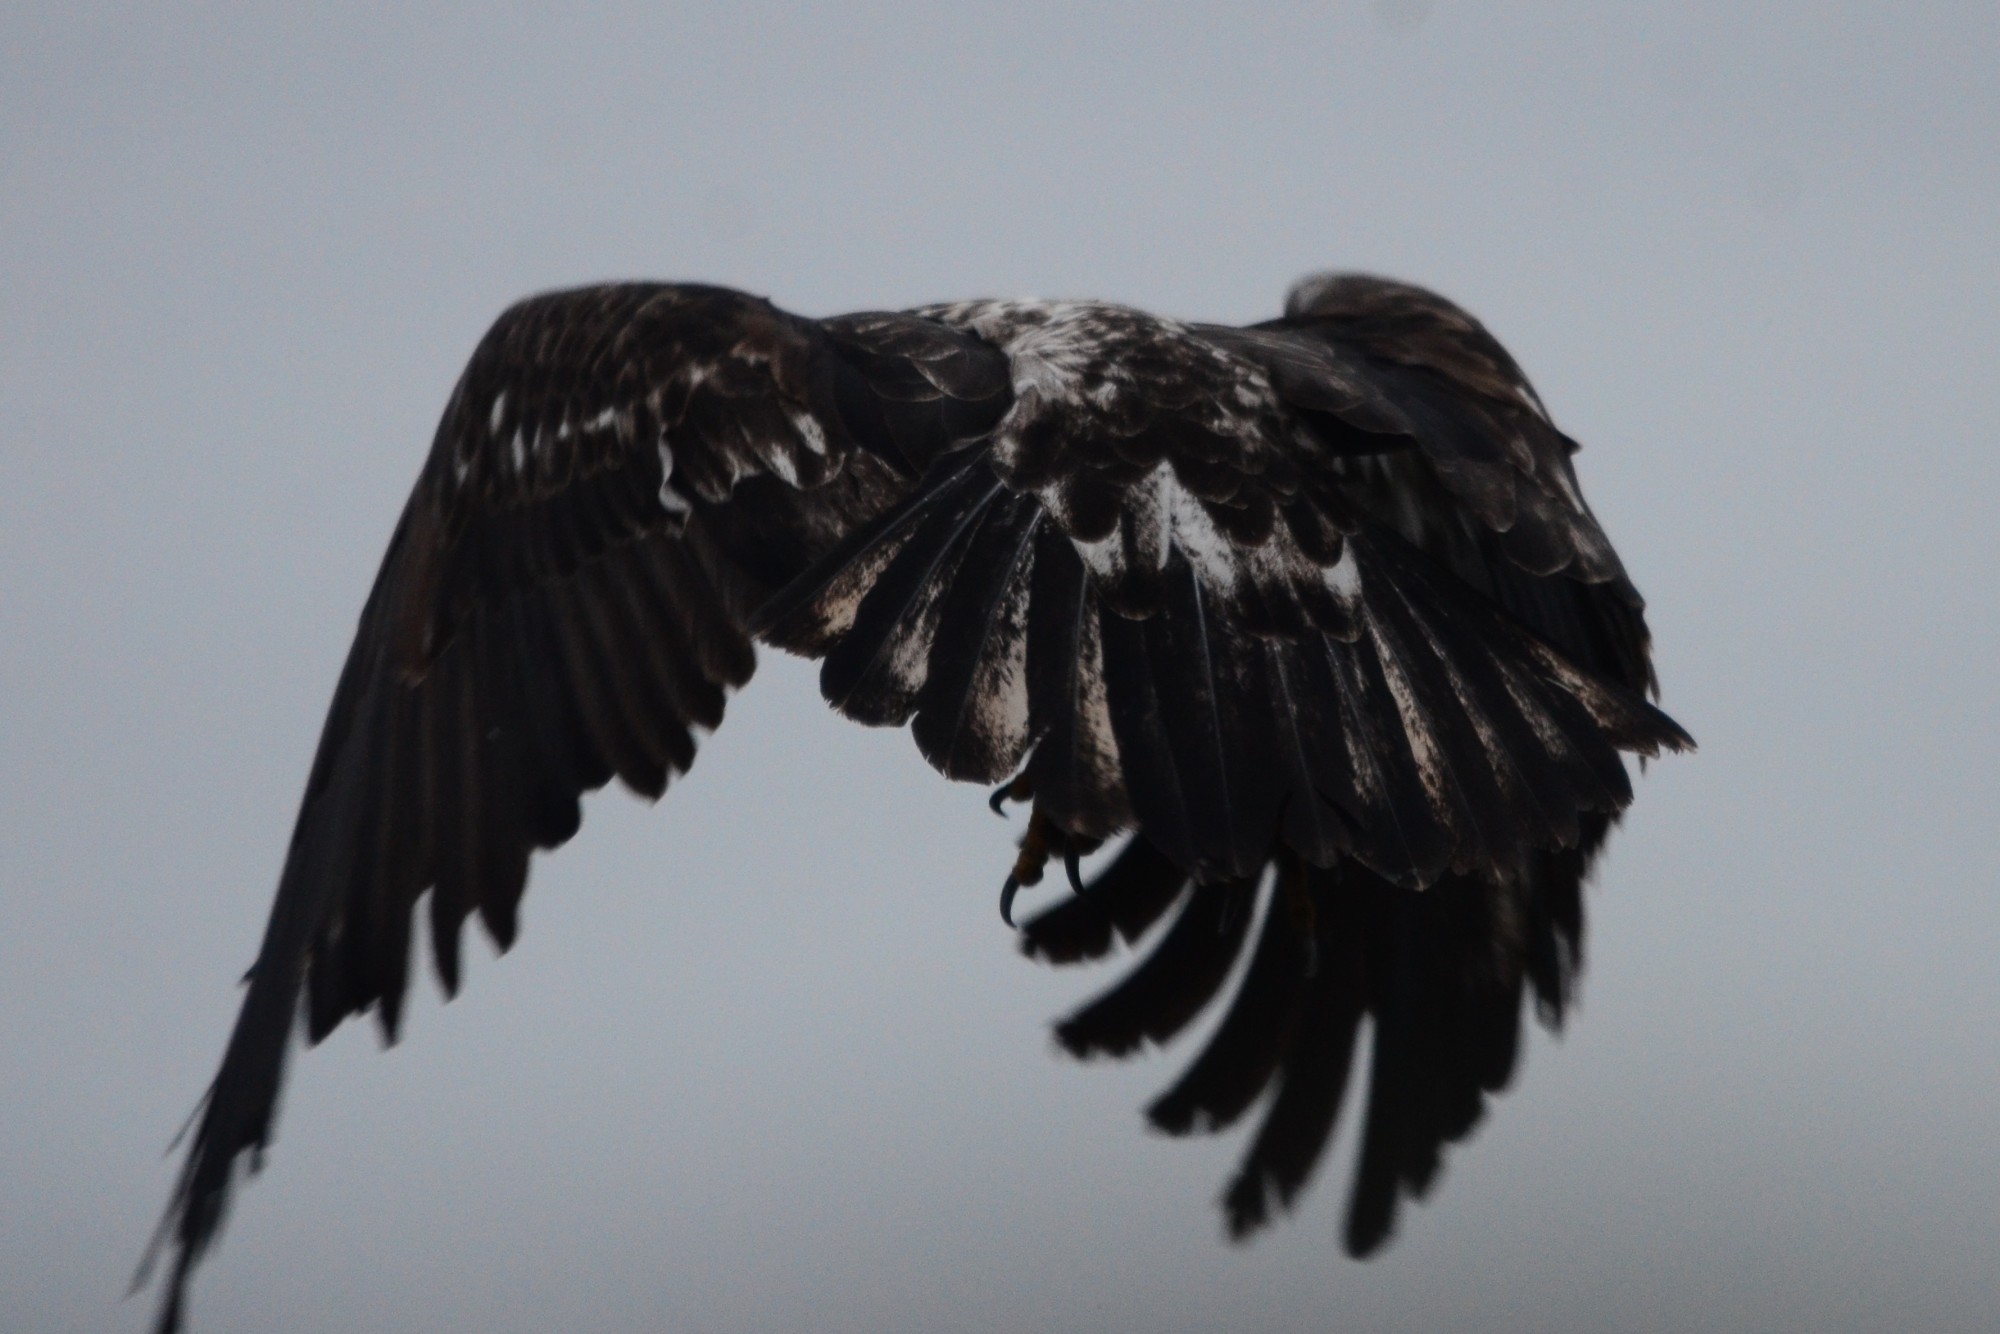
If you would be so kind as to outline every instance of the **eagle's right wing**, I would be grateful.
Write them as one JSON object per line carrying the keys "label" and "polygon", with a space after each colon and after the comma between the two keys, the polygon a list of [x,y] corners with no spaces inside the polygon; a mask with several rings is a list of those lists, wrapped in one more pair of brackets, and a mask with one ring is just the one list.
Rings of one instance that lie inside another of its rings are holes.
{"label": "eagle's right wing", "polygon": [[475,351],[445,411],[431,452],[391,540],[329,710],[265,932],[222,1063],[201,1104],[183,1168],[155,1243],[174,1250],[159,1328],[177,1328],[187,1277],[220,1229],[240,1157],[255,1167],[267,1143],[302,993],[309,1041],[370,1008],[393,1041],[409,979],[414,915],[426,893],[435,966],[448,994],[458,987],[462,923],[475,912],[501,950],[512,944],[531,852],[563,844],[579,827],[579,796],[616,778],[651,798],[693,762],[696,730],[718,726],[727,692],[748,680],[755,660],[744,622],[750,609],[858,525],[899,497],[930,455],[984,432],[1009,394],[999,354],[976,339],[912,317],[866,316],[824,323],[793,317],[756,298],[718,288],[627,284],[532,297],[503,314]]}

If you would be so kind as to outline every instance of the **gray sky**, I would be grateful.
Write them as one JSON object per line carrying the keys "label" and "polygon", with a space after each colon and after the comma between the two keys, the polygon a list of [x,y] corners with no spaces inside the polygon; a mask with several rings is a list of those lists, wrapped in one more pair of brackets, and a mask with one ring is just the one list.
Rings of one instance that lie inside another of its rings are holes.
{"label": "gray sky", "polygon": [[0,32],[0,1329],[39,1332],[139,1328],[151,1306],[117,1301],[172,1176],[161,1152],[218,1058],[353,619],[457,370],[491,317],[526,291],[611,276],[739,284],[808,314],[972,295],[1099,295],[1201,319],[1258,319],[1309,268],[1366,267],[1435,285],[1488,320],[1579,439],[1587,491],[1650,602],[1666,703],[1703,749],[1652,767],[1594,891],[1583,1008],[1562,1040],[1533,1040],[1519,1080],[1383,1259],[1357,1266],[1335,1249],[1350,1134],[1294,1220],[1247,1249],[1225,1246],[1212,1204],[1241,1141],[1171,1142],[1143,1132],[1137,1108],[1177,1070],[1183,1049],[1117,1069],[1058,1060],[1043,1025],[1112,973],[1055,974],[1017,958],[992,904],[1012,846],[975,791],[936,779],[908,739],[835,720],[801,664],[771,657],[688,778],[655,810],[614,792],[589,802],[581,838],[536,868],[520,946],[502,963],[478,949],[454,1004],[426,983],[393,1053],[357,1024],[295,1063],[276,1150],[193,1293],[199,1331],[1245,1329],[1975,1328],[1992,1315],[2000,1208],[2000,855],[1995,852],[2000,566],[1991,536],[2000,471],[2000,10],[1989,4],[1483,4],[1390,0],[1305,7],[598,7],[557,21],[522,11],[8,5]]}

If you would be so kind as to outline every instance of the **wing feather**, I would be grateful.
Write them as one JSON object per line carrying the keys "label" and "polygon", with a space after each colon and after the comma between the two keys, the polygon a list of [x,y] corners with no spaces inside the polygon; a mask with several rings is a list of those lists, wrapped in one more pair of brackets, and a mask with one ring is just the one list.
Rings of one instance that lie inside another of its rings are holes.
{"label": "wing feather", "polygon": [[1001,485],[968,474],[953,486],[950,497],[931,512],[859,604],[852,627],[826,655],[820,679],[827,699],[856,721],[877,725],[899,725],[909,719],[927,676],[934,635],[950,581],[964,558],[968,539],[1002,491]]}
{"label": "wing feather", "polygon": [[1312,967],[1305,976],[1306,993],[1268,1108],[1223,1196],[1224,1219],[1231,1235],[1240,1238],[1269,1223],[1273,1210],[1289,1208],[1312,1175],[1330,1139],[1343,1102],[1364,1007],[1361,989],[1365,959],[1358,940],[1338,929],[1337,918],[1345,904],[1318,900],[1324,924],[1318,928]]}
{"label": "wing feather", "polygon": [[1203,1049],[1178,1080],[1146,1109],[1151,1124],[1171,1134],[1218,1131],[1232,1124],[1248,1110],[1274,1078],[1292,1040],[1309,977],[1308,941],[1286,914],[1295,909],[1276,890],[1266,896],[1263,919],[1249,967],[1224,1019]]}
{"label": "wing feather", "polygon": [[1179,915],[1154,949],[1122,982],[1055,1027],[1056,1039],[1074,1056],[1125,1055],[1145,1042],[1164,1043],[1201,1012],[1225,981],[1248,926],[1254,886],[1246,882],[1218,882],[1193,886]]}
{"label": "wing feather", "polygon": [[[487,812],[483,809],[479,757],[474,741],[479,726],[465,652],[460,650],[440,664],[430,719],[438,785],[436,796],[437,859],[430,901],[433,950],[446,991],[454,992],[460,981],[460,925],[475,907],[482,888],[479,864]],[[397,1036],[408,974],[411,915],[402,904],[384,903],[379,927],[389,934],[380,953],[380,974],[372,987],[385,1037]]]}
{"label": "wing feather", "polygon": [[917,692],[912,732],[920,750],[947,777],[985,782],[1006,778],[1017,768],[1029,741],[1025,620],[1036,531],[1043,517],[1031,502],[1017,498],[993,509],[968,543],[961,575],[945,594],[923,686]]}
{"label": "wing feather", "polygon": [[1335,734],[1323,710],[1335,701],[1304,688],[1307,669],[1301,643],[1266,640],[1259,645],[1265,661],[1262,696],[1268,703],[1276,762],[1273,776],[1286,796],[1281,798],[1284,821],[1281,839],[1309,863],[1323,865],[1352,850],[1355,840],[1350,821],[1352,773],[1343,748],[1331,744]]}
{"label": "wing feather", "polygon": [[[1247,874],[1262,864],[1259,856],[1253,864],[1238,851],[1252,846],[1239,838],[1240,813],[1246,797],[1243,767],[1224,740],[1223,710],[1233,703],[1222,698],[1229,670],[1223,658],[1230,640],[1220,625],[1210,627],[1211,609],[1204,606],[1202,585],[1185,558],[1170,557],[1163,571],[1162,612],[1143,621],[1143,636],[1153,677],[1152,697],[1178,782],[1182,804],[1178,814],[1187,824],[1197,864],[1221,874]],[[1232,726],[1231,735],[1239,738],[1242,731]]]}
{"label": "wing feather", "polygon": [[1026,770],[1037,799],[1064,813],[1071,829],[1084,838],[1101,838],[1131,823],[1132,815],[1106,693],[1106,670],[1098,607],[1089,593],[1086,570],[1071,554],[1069,541],[1053,523],[1040,526],[1028,614],[1026,663],[1029,679],[1030,728],[1036,740]]}
{"label": "wing feather", "polygon": [[1106,608],[1098,618],[1108,710],[1123,767],[1122,778],[1136,823],[1159,848],[1182,867],[1192,868],[1201,856],[1190,800],[1162,712],[1155,658],[1156,645],[1149,640],[1147,624]]}

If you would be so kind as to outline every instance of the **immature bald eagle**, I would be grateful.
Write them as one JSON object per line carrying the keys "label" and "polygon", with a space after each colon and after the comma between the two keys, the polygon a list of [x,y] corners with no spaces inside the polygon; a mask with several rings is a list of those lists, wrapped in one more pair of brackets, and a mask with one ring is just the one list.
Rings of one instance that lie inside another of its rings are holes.
{"label": "immature bald eagle", "polygon": [[656,799],[753,670],[753,640],[823,660],[822,691],[849,718],[910,727],[934,767],[1032,807],[1002,914],[1018,885],[1130,832],[1108,869],[1022,929],[1024,952],[1059,964],[1099,956],[1175,914],[1133,973],[1056,1030],[1070,1052],[1124,1054],[1177,1033],[1213,1000],[1243,949],[1253,957],[1209,1045],[1148,1113],[1170,1133],[1226,1127],[1265,1096],[1262,1119],[1223,1203],[1229,1230],[1242,1235],[1291,1202],[1328,1143],[1363,1018],[1374,1026],[1367,1115],[1345,1243],[1361,1255],[1387,1238],[1400,1195],[1419,1194],[1512,1071],[1524,996],[1559,1020],[1580,955],[1582,882],[1632,789],[1619,752],[1686,748],[1690,739],[1657,709],[1642,602],[1577,489],[1572,451],[1510,355],[1469,315],[1428,291],[1343,274],[1299,283],[1282,318],[1245,328],[1185,324],[1098,302],[980,301],[812,321],[737,292],[704,286],[611,285],[534,297],[502,314],[463,372],[387,552],[337,687],[246,996],[156,1242],[175,1250],[159,1326],[176,1329],[188,1274],[218,1233],[239,1156],[259,1161],[298,1012],[311,1042],[369,1008],[393,1040],[409,976],[413,914],[427,889],[436,968],[447,994],[458,987],[460,926],[475,911],[501,950],[512,942],[531,855],[577,832],[580,795],[616,778]]}

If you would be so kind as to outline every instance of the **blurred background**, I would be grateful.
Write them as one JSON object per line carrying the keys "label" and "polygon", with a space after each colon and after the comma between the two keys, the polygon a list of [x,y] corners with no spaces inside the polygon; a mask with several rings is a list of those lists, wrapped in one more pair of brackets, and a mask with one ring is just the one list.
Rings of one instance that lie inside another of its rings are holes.
{"label": "blurred background", "polygon": [[1114,973],[1056,973],[1019,959],[993,908],[1017,830],[926,768],[907,736],[837,721],[805,665],[774,656],[661,806],[600,793],[576,842],[537,865],[520,944],[502,963],[478,947],[457,1002],[424,983],[395,1050],[355,1023],[294,1063],[276,1148],[193,1291],[197,1331],[1292,1329],[1990,1328],[2000,1207],[2000,860],[1995,851],[2000,452],[2000,10],[1990,4],[1353,2],[1306,5],[708,6],[418,7],[10,4],[0,40],[0,1329],[140,1329],[152,1304],[119,1299],[172,1180],[164,1149],[218,1059],[353,620],[460,365],[497,311],[527,291],[617,276],[721,281],[811,315],[977,295],[1097,296],[1209,321],[1265,318],[1304,271],[1356,267],[1423,281],[1469,306],[1510,345],[1571,435],[1588,494],[1650,601],[1666,704],[1703,750],[1651,766],[1594,889],[1583,1003],[1564,1035],[1530,1042],[1518,1080],[1382,1259],[1338,1257],[1351,1122],[1294,1219],[1245,1248],[1224,1243],[1214,1203],[1242,1137],[1176,1143],[1145,1132],[1138,1110],[1200,1040],[1116,1069],[1059,1059],[1044,1025]]}

